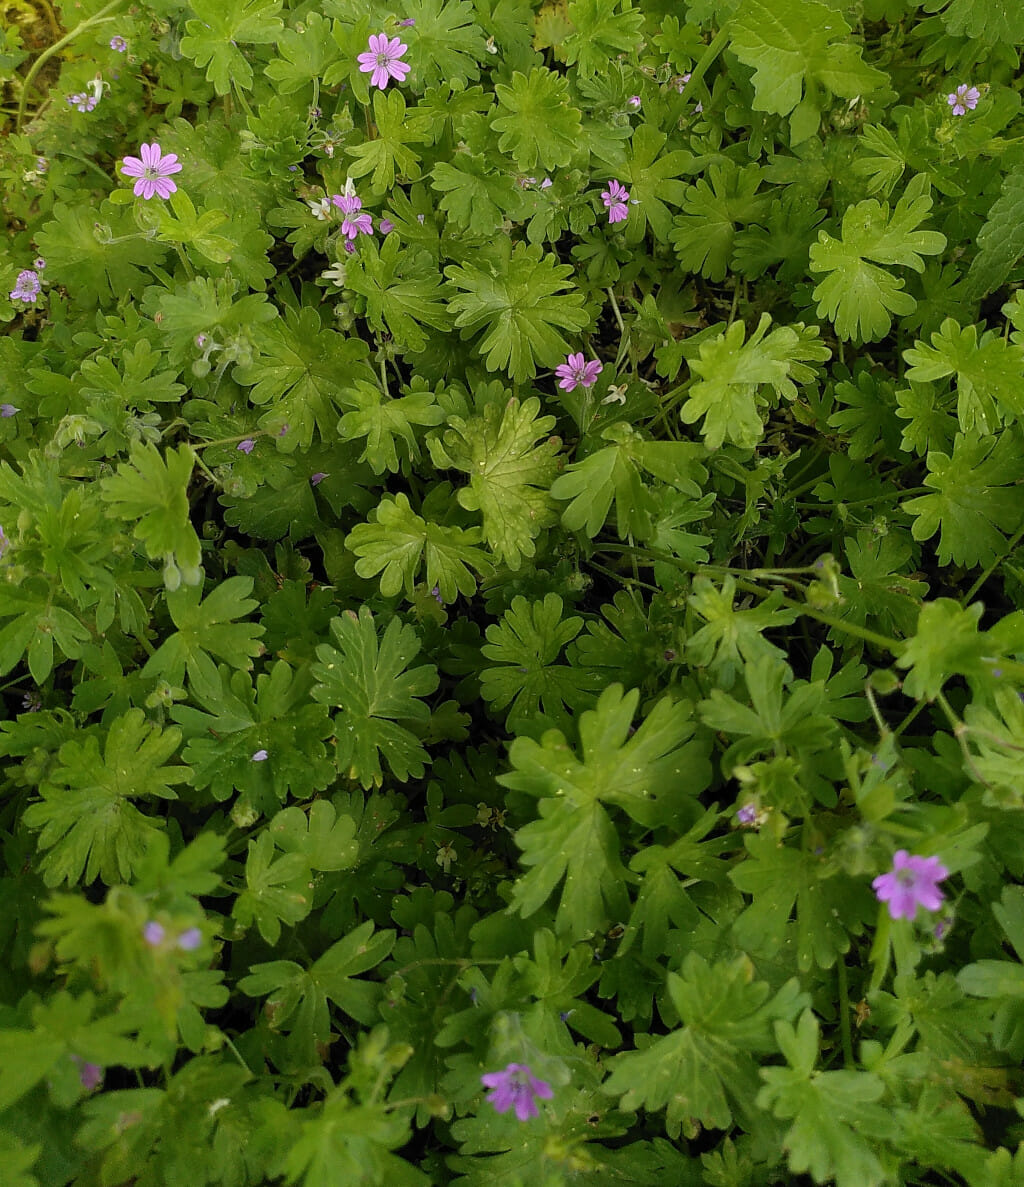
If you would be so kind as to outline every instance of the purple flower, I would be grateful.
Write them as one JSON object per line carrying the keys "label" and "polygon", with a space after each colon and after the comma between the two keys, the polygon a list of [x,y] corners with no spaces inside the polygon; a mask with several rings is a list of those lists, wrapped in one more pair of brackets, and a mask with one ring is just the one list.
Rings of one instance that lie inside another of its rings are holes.
{"label": "purple flower", "polygon": [[19,300],[27,304],[34,303],[38,297],[41,289],[41,283],[40,278],[34,270],[23,270],[18,275],[14,289],[10,291],[9,296],[11,300]]}
{"label": "purple flower", "polygon": [[414,18],[408,18],[398,22],[398,27],[410,27],[415,26],[416,22]]}
{"label": "purple flower", "polygon": [[366,212],[360,213],[362,206],[362,200],[354,194],[332,195],[332,203],[341,210],[345,216],[341,225],[342,234],[351,240],[356,238],[358,234],[372,234],[372,219],[370,214]]}
{"label": "purple flower", "polygon": [[176,183],[170,179],[170,175],[181,171],[182,167],[175,154],[163,154],[158,143],[140,145],[140,157],[127,156],[122,162],[121,171],[124,176],[139,179],[135,182],[134,194],[148,200],[155,195],[166,200],[177,188]]}
{"label": "purple flower", "polygon": [[593,386],[603,369],[601,362],[596,360],[586,361],[582,353],[568,355],[566,362],[555,368],[555,374],[560,377],[559,387],[568,392],[573,391],[578,384],[586,388]]}
{"label": "purple flower", "polygon": [[328,475],[326,472],[316,472],[311,476],[310,481],[311,485],[316,486],[320,484]]}
{"label": "purple flower", "polygon": [[355,252],[355,245],[353,241],[346,239],[343,244],[343,248],[347,254],[351,254]]}
{"label": "purple flower", "polygon": [[947,101],[952,110],[952,114],[956,116],[963,116],[968,109],[975,110],[982,93],[976,87],[962,84],[957,87],[955,92],[947,95]]}
{"label": "purple flower", "polygon": [[439,589],[439,585],[435,585],[430,592],[440,606],[444,606],[444,599]]}
{"label": "purple flower", "polygon": [[197,927],[190,927],[181,933],[178,938],[177,943],[179,948],[184,951],[194,951],[199,947],[202,941],[202,931]]}
{"label": "purple flower", "polygon": [[21,409],[9,403],[2,403],[0,406],[0,417],[5,418],[11,418]]}
{"label": "purple flower", "polygon": [[67,103],[75,108],[80,112],[91,112],[96,106],[98,102],[98,97],[94,95],[83,92],[79,92],[67,96]]}
{"label": "purple flower", "polygon": [[933,911],[939,908],[944,897],[936,884],[948,876],[949,872],[936,857],[911,856],[903,849],[895,852],[892,872],[878,876],[871,882],[878,900],[888,904],[891,917],[896,920],[903,918],[914,920],[918,905]]}
{"label": "purple flower", "polygon": [[253,762],[262,762],[267,760],[269,756],[267,749],[259,749],[252,755],[251,760]]}
{"label": "purple flower", "polygon": [[37,257],[33,262],[33,267],[38,271],[43,271],[46,266],[46,260],[42,257]]}
{"label": "purple flower", "polygon": [[633,109],[638,111],[641,106],[642,101],[640,95],[632,95],[627,100],[627,105]]}
{"label": "purple flower", "polygon": [[112,50],[121,53],[126,52],[127,48],[127,42],[121,35],[115,35],[110,39],[109,46]]}
{"label": "purple flower", "polygon": [[755,824],[757,819],[757,810],[755,804],[749,803],[744,805],[737,811],[736,816],[737,822],[744,826],[749,826]]}
{"label": "purple flower", "polygon": [[618,180],[612,180],[607,191],[601,192],[601,197],[606,207],[609,211],[609,223],[613,224],[625,220],[628,215],[628,203],[630,196],[629,192]]}
{"label": "purple flower", "polygon": [[76,1055],[71,1054],[70,1059],[79,1066],[79,1078],[82,1087],[88,1091],[92,1091],[102,1083],[104,1071],[101,1066],[87,1061]]}
{"label": "purple flower", "polygon": [[236,447],[237,451],[241,451],[247,455],[251,454],[255,444],[254,438],[246,438],[246,439],[238,443]]}
{"label": "purple flower", "polygon": [[145,924],[143,931],[143,936],[147,944],[153,947],[159,946],[163,941],[165,937],[165,929],[158,921],[152,920]]}
{"label": "purple flower", "polygon": [[514,1108],[518,1121],[526,1121],[538,1115],[536,1099],[552,1099],[553,1091],[549,1084],[533,1076],[526,1064],[509,1063],[503,1071],[484,1074],[481,1078],[482,1085],[491,1090],[487,1098],[499,1114]]}
{"label": "purple flower", "polygon": [[382,218],[379,223],[379,230],[382,235],[388,235],[394,228],[395,224],[389,218]]}
{"label": "purple flower", "polygon": [[369,37],[369,50],[357,56],[360,73],[371,73],[371,85],[384,89],[393,77],[400,83],[404,81],[410,69],[409,65],[400,60],[408,48],[397,36],[389,40],[384,32]]}
{"label": "purple flower", "polygon": [[544,190],[551,187],[553,184],[552,180],[549,177],[545,177],[540,184],[540,189]]}
{"label": "purple flower", "polygon": [[289,431],[290,427],[288,423],[284,423],[279,430],[277,434],[278,438],[285,436]]}

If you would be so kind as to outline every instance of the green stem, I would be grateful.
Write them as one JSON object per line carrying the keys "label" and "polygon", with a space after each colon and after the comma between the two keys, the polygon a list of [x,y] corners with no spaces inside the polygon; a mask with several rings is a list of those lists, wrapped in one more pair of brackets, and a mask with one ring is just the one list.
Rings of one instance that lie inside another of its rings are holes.
{"label": "green stem", "polygon": [[191,445],[192,449],[197,452],[208,447],[225,444],[234,444],[246,440],[253,439],[259,436],[267,434],[264,430],[255,430],[255,431],[241,435],[203,442]]}
{"label": "green stem", "polygon": [[854,1064],[850,1018],[847,971],[844,957],[840,955],[837,959],[838,985],[841,1033],[844,1063],[847,1068],[852,1068]]}
{"label": "green stem", "polygon": [[690,77],[681,93],[681,101],[686,101],[702,80],[707,71],[724,49],[729,39],[729,32],[727,28],[721,28],[691,72]]}
{"label": "green stem", "polygon": [[20,132],[24,118],[28,90],[37,74],[48,61],[87,29],[105,22],[109,19],[108,15],[123,6],[124,0],[112,0],[93,16],[83,21],[63,37],[45,49],[33,63],[24,79],[22,92],[19,103],[16,125],[16,131]]}

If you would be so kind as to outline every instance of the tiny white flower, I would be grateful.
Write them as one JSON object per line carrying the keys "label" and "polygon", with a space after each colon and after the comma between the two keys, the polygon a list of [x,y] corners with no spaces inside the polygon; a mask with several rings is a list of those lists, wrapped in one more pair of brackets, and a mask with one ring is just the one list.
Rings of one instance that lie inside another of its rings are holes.
{"label": "tiny white flower", "polygon": [[314,217],[321,221],[327,221],[331,216],[332,205],[329,198],[325,196],[316,201],[307,200],[307,203]]}

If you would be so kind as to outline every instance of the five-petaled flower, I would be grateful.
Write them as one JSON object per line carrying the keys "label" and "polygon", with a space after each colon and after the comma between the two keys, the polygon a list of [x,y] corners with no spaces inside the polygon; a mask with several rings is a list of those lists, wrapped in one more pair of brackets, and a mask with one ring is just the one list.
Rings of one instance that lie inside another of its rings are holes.
{"label": "five-petaled flower", "polygon": [[27,304],[34,303],[40,294],[41,286],[40,278],[34,270],[23,270],[18,275],[14,289],[10,291],[9,296],[11,300],[19,300]]}
{"label": "five-petaled flower", "polygon": [[384,89],[393,77],[400,83],[404,81],[410,69],[408,64],[400,60],[409,48],[397,36],[389,40],[385,32],[369,36],[369,50],[357,56],[360,73],[371,73],[371,85]]}
{"label": "five-petaled flower", "polygon": [[967,110],[975,110],[982,94],[978,88],[961,83],[954,92],[947,95],[947,101],[952,110],[952,115],[961,116],[965,114]]}
{"label": "five-petaled flower", "polygon": [[491,1090],[487,1098],[499,1114],[514,1108],[518,1121],[526,1121],[538,1115],[536,1099],[551,1099],[554,1092],[548,1083],[533,1076],[528,1066],[524,1064],[510,1063],[503,1071],[484,1074],[481,1078],[482,1085]]}
{"label": "five-petaled flower", "polygon": [[140,157],[127,156],[122,162],[121,171],[124,176],[137,179],[134,188],[134,194],[148,200],[156,195],[163,199],[169,198],[177,189],[176,183],[169,176],[182,170],[182,166],[175,154],[163,154],[158,143],[140,145]]}
{"label": "five-petaled flower", "polygon": [[80,112],[90,112],[96,108],[98,101],[98,96],[84,92],[79,92],[67,96],[67,103],[75,108]]}
{"label": "five-petaled flower", "polygon": [[573,391],[578,384],[586,388],[593,386],[603,369],[602,363],[597,360],[586,361],[582,353],[568,355],[565,363],[558,365],[555,369],[555,374],[560,378],[559,387],[568,392]]}
{"label": "five-petaled flower", "polygon": [[892,872],[875,877],[871,884],[879,901],[888,904],[889,912],[894,921],[903,918],[914,920],[918,905],[932,911],[939,909],[944,897],[936,884],[949,876],[949,872],[936,857],[910,856],[907,851],[902,849],[895,852]]}
{"label": "five-petaled flower", "polygon": [[332,195],[332,203],[342,211],[344,216],[341,226],[341,232],[347,239],[355,239],[358,234],[372,234],[372,219],[370,214],[366,212],[361,212],[362,202],[360,198],[353,194]]}
{"label": "five-petaled flower", "polygon": [[609,213],[609,223],[613,224],[625,220],[628,216],[628,204],[630,197],[629,191],[617,180],[612,180],[609,185],[609,189],[601,192],[601,197]]}
{"label": "five-petaled flower", "polygon": [[121,35],[114,35],[110,40],[109,45],[110,49],[120,53],[127,51],[127,42]]}

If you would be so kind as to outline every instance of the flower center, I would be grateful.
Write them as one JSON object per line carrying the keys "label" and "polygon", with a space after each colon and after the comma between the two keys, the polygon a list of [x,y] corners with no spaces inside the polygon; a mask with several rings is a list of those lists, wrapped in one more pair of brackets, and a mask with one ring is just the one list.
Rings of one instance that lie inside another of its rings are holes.
{"label": "flower center", "polygon": [[144,167],[143,175],[145,179],[154,181],[160,179],[161,175],[157,168],[150,166]]}
{"label": "flower center", "polygon": [[378,66],[386,66],[389,60],[387,54],[381,51],[376,58],[376,62]]}

